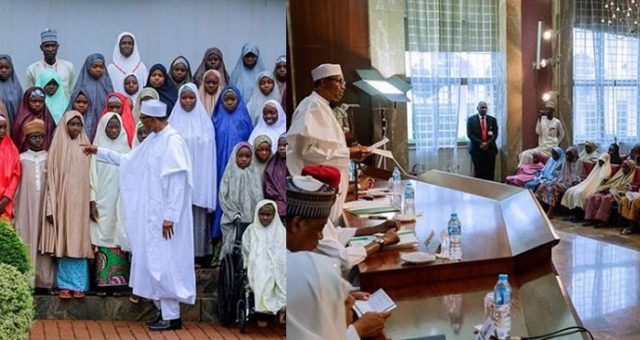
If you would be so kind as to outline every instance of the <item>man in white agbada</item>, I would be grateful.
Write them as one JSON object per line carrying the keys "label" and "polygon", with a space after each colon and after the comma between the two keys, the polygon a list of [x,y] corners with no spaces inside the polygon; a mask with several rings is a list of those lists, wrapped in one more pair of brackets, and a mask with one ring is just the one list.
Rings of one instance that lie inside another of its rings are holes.
{"label": "man in white agbada", "polygon": [[551,150],[558,145],[565,138],[565,133],[562,124],[559,119],[553,117],[555,110],[555,100],[551,100],[546,103],[546,108],[540,114],[536,126],[536,133],[538,136],[538,145],[536,148],[525,150],[520,153],[518,168],[525,164],[531,163],[534,151],[544,153],[547,157],[551,157]]}
{"label": "man in white agbada", "polygon": [[71,62],[57,58],[57,54],[59,46],[56,30],[47,29],[41,33],[41,43],[40,48],[43,53],[43,60],[37,61],[28,66],[26,74],[26,79],[25,83],[26,89],[35,86],[38,75],[47,69],[53,69],[60,76],[66,97],[70,99],[70,94],[74,87],[76,77],[73,65]]}
{"label": "man in white agbada", "polygon": [[139,89],[143,89],[148,76],[148,71],[146,66],[142,61],[138,49],[138,45],[133,34],[129,32],[123,32],[119,34],[115,45],[111,63],[107,67],[108,74],[112,81],[114,91],[126,94],[124,87],[124,79],[131,73],[135,74],[139,84],[138,85]]}
{"label": "man in white agbada", "polygon": [[332,209],[328,223],[323,232],[324,236],[319,245],[317,251],[326,255],[340,259],[343,270],[347,271],[353,266],[363,261],[368,253],[365,247],[345,247],[349,239],[355,235],[356,228],[335,228],[339,222],[348,190],[349,178],[349,163],[350,159],[360,160],[371,155],[369,149],[363,146],[347,147],[344,132],[337,120],[330,106],[331,102],[338,102],[344,94],[345,84],[340,64],[322,64],[311,71],[314,84],[314,91],[300,102],[293,115],[291,125],[287,135],[288,148],[287,157],[287,166],[291,175],[300,175],[305,165],[314,164],[333,166],[340,171],[339,195]]}
{"label": "man in white agbada", "polygon": [[123,154],[109,150],[89,145],[84,146],[86,154],[96,154],[97,161],[120,166],[120,184],[122,208],[124,213],[125,227],[132,251],[132,259],[130,285],[133,289],[133,294],[152,299],[160,310],[157,317],[147,323],[152,331],[180,329],[181,324],[179,303],[194,304],[196,296],[193,241],[192,198],[192,167],[189,150],[183,138],[167,122],[166,105],[156,99],[143,102],[140,120],[151,133],[139,146],[127,154]]}

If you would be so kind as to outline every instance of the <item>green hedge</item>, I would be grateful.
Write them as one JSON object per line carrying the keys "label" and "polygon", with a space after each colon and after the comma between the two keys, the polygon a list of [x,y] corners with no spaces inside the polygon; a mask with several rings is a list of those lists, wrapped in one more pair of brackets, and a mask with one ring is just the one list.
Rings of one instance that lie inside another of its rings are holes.
{"label": "green hedge", "polygon": [[29,275],[21,273],[14,267],[0,262],[0,339],[26,339],[30,332],[35,312],[33,305],[33,297],[31,292]]}
{"label": "green hedge", "polygon": [[28,255],[28,251],[26,246],[19,236],[8,221],[0,219],[0,263],[4,263],[12,266],[22,273],[25,274],[31,271],[31,263]]}

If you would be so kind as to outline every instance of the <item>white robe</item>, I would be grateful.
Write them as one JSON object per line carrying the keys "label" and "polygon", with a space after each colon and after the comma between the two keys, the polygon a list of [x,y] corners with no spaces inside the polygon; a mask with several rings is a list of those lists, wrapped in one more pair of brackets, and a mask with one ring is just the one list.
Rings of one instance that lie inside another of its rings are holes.
{"label": "white robe", "polygon": [[533,152],[540,152],[544,154],[548,157],[550,157],[552,148],[559,145],[560,142],[564,139],[565,133],[560,120],[554,117],[551,121],[545,117],[540,118],[542,119],[538,119],[536,126],[536,133],[538,136],[538,145],[536,148],[525,150],[519,155],[519,162],[518,167],[532,162]]}
{"label": "white robe", "polygon": [[[145,87],[148,74],[147,66],[142,61],[138,49],[138,43],[134,35],[129,32],[123,32],[118,35],[112,57],[112,62],[107,67],[108,74],[111,79],[114,91],[126,94],[124,87],[124,80],[128,74],[135,73],[139,84],[139,90]],[[132,55],[127,58],[120,53],[119,45],[121,38],[126,35],[131,36],[134,41],[134,47]]]}
{"label": "white robe", "polygon": [[194,186],[192,203],[198,207],[204,208],[211,212],[215,210],[217,197],[216,172],[216,157],[215,132],[212,120],[211,120],[198,96],[198,91],[194,83],[188,83],[180,87],[179,96],[186,87],[189,87],[196,97],[196,103],[193,109],[189,113],[184,110],[179,102],[175,105],[168,120],[172,127],[178,131],[186,143],[189,149],[193,167],[193,174]]}
{"label": "white robe", "polygon": [[318,245],[314,251],[318,253],[331,257],[340,261],[341,266],[343,273],[346,276],[352,267],[362,262],[366,259],[367,255],[365,247],[361,246],[353,246],[345,247],[351,237],[355,236],[356,228],[345,228],[335,227],[331,221],[328,222],[323,229],[323,239],[319,241]]}
{"label": "white robe", "polygon": [[611,172],[610,157],[608,153],[603,153],[599,159],[605,162],[602,166],[596,165],[591,171],[586,179],[578,184],[568,189],[564,194],[562,198],[561,204],[569,209],[580,208],[585,209],[588,198],[597,191],[597,188],[601,185],[603,180],[609,178]]}
{"label": "white robe", "polygon": [[[175,129],[168,126],[159,132],[150,134],[144,142],[127,154],[122,154],[102,148],[98,148],[97,161],[120,165],[120,180],[121,198],[127,235],[132,249],[132,259],[130,284],[134,294],[154,300],[175,299],[183,303],[194,304],[196,295],[193,242],[193,225],[191,205],[192,175],[192,167],[188,149],[185,142]],[[170,240],[165,240],[162,235],[162,224],[164,220],[172,221],[174,234]]]}
{"label": "white robe", "polygon": [[[91,171],[90,175],[91,191],[91,201],[96,202],[99,217],[97,222],[91,221],[90,226],[90,231],[92,244],[97,246],[111,248],[119,247],[125,251],[130,251],[130,246],[125,232],[120,205],[119,168],[113,165],[96,162],[95,156],[91,161]],[[122,120],[118,114],[111,112],[105,114],[100,120],[97,128],[96,137],[94,141],[94,145],[121,153],[126,153],[130,151],[127,140],[127,134],[122,124]],[[112,117],[117,117],[121,125],[120,135],[114,140],[109,139],[106,135],[105,130],[107,124]]]}
{"label": "white robe", "polygon": [[336,224],[341,216],[348,189],[350,151],[347,146],[344,133],[329,105],[329,102],[314,91],[312,94],[302,100],[293,114],[291,126],[287,134],[288,149],[287,156],[287,166],[292,176],[300,175],[305,165],[310,164],[318,164],[334,166],[341,172],[341,181],[339,189],[339,196],[334,205],[329,219]]}
{"label": "white robe", "polygon": [[339,265],[332,259],[325,256],[303,251],[294,253],[287,252],[287,301],[287,338],[292,339],[318,340],[331,339],[339,340],[347,338],[347,328],[345,314],[345,301],[351,285],[340,277]]}
{"label": "white robe", "polygon": [[35,62],[28,66],[26,74],[25,88],[27,89],[36,85],[37,76],[46,69],[52,69],[57,72],[61,79],[66,98],[71,98],[71,92],[75,86],[76,76],[72,62],[57,58],[55,65],[49,65],[43,60]]}
{"label": "white robe", "polygon": [[254,293],[255,309],[259,312],[275,314],[286,304],[286,232],[285,228],[277,214],[275,214],[272,223],[265,227],[261,224],[258,215],[261,208],[268,204],[272,204],[277,213],[277,203],[270,200],[263,200],[255,207],[254,222],[248,226],[242,237],[243,251],[243,259],[247,272],[250,287]]}

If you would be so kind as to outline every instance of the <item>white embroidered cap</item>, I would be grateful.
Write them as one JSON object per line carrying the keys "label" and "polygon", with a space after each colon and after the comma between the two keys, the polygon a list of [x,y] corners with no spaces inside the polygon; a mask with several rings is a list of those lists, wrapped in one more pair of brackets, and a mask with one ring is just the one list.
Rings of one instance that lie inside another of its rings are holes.
{"label": "white embroidered cap", "polygon": [[339,64],[322,64],[311,70],[312,78],[314,82],[320,79],[332,76],[339,75],[343,75],[341,67]]}

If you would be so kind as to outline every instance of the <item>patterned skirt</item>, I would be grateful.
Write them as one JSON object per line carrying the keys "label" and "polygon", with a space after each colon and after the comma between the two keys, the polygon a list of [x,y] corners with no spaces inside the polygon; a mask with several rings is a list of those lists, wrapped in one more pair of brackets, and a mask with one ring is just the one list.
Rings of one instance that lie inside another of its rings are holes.
{"label": "patterned skirt", "polygon": [[98,252],[96,255],[96,282],[98,287],[110,287],[127,286],[129,280],[130,266],[128,253],[123,251],[119,248],[98,247]]}
{"label": "patterned skirt", "polygon": [[88,260],[83,258],[78,258],[60,257],[57,262],[58,266],[56,276],[57,286],[61,289],[67,289],[75,291],[86,292],[89,288],[89,277]]}

